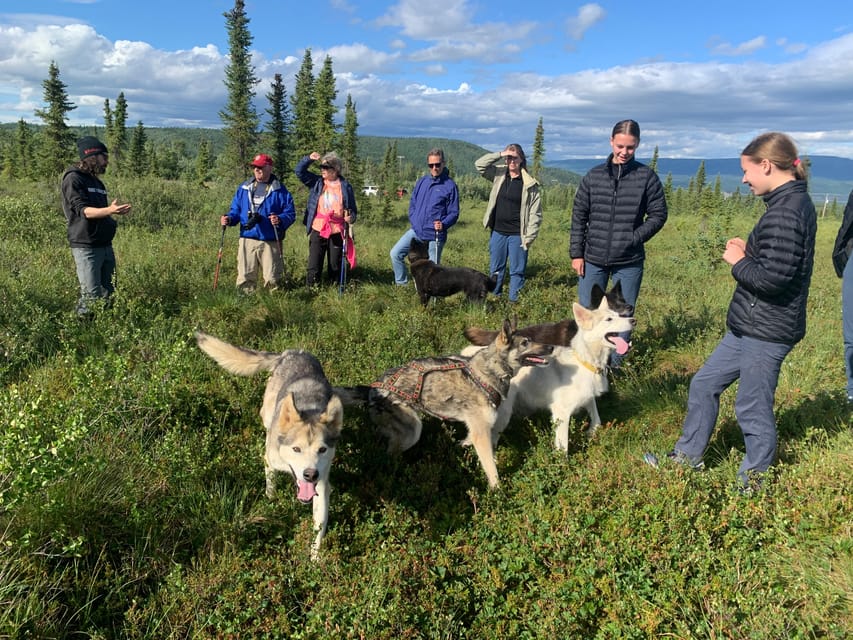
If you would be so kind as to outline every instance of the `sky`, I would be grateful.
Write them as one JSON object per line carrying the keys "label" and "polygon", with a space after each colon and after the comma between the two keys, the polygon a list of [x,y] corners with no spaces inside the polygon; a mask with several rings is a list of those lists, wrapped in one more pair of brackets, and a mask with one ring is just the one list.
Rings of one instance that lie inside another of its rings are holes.
{"label": "sky", "polygon": [[[258,114],[263,121],[273,75],[280,73],[289,96],[306,49],[310,48],[316,76],[327,54],[333,60],[341,122],[347,94],[355,101],[360,135],[457,138],[496,151],[515,141],[530,153],[538,120],[543,120],[546,161],[607,156],[612,125],[626,117],[639,121],[642,132],[638,157],[650,157],[656,146],[662,158],[735,158],[755,135],[773,129],[791,134],[803,155],[834,155],[853,159],[853,4],[844,0],[701,2],[678,0],[574,2],[570,0],[395,0],[319,0],[298,2],[245,0],[254,70],[260,82],[254,89]],[[68,114],[69,125],[103,125],[103,102],[123,92],[128,103],[128,126],[218,127],[227,96],[222,77],[229,58],[224,13],[234,8],[234,0],[30,0],[23,2],[0,0],[0,122],[40,122],[33,112],[44,106],[42,85],[54,60],[75,109]]]}

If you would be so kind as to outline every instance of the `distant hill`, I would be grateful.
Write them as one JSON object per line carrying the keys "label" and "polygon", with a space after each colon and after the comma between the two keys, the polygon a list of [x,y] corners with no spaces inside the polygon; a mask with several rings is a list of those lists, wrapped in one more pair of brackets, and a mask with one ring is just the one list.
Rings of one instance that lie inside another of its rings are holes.
{"label": "distant hill", "polygon": [[[822,200],[826,197],[845,202],[853,187],[853,159],[830,156],[811,156],[809,189],[815,199]],[[748,188],[741,182],[742,172],[739,158],[704,159],[707,184],[713,185],[719,174],[722,188],[726,192],[733,192],[738,189],[744,194]],[[686,188],[691,180],[695,176],[703,159],[686,159],[658,158],[658,173],[662,180],[671,173],[674,187]],[[588,158],[552,161],[548,165],[565,169],[582,175],[592,167],[604,161],[603,159]],[[638,158],[641,162],[648,163],[651,158]]]}
{"label": "distant hill", "polygon": [[[425,154],[433,147],[443,148],[455,176],[475,175],[474,161],[489,150],[461,140],[441,138],[397,138],[373,136],[359,136],[359,154],[377,164],[381,164],[388,144],[397,141],[397,152],[401,162],[418,166],[425,162]],[[826,198],[844,203],[853,188],[853,159],[830,156],[811,156],[809,187],[814,199],[822,201]],[[221,129],[190,128],[145,128],[149,141],[155,144],[179,144],[188,156],[193,157],[202,139],[210,141],[215,154],[224,148],[225,139]],[[603,158],[548,160],[540,178],[543,184],[576,184],[591,167],[604,162]],[[724,192],[733,192],[738,189],[743,193],[747,190],[741,182],[742,175],[739,158],[704,159],[707,183],[713,185],[719,175]],[[688,159],[658,158],[658,172],[662,180],[671,173],[674,187],[687,188],[703,160],[698,158]],[[71,127],[77,135],[103,135],[103,126]],[[2,123],[0,127],[0,140],[13,134],[18,123]],[[650,158],[638,158],[647,164]]]}
{"label": "distant hill", "polygon": [[[396,140],[398,156],[403,156],[402,161],[418,166],[426,163],[426,155],[431,148],[442,148],[455,176],[476,175],[474,163],[477,158],[490,151],[479,146],[459,140],[436,138],[398,138],[371,136],[359,136],[359,154],[377,164],[382,164],[387,146]],[[574,172],[558,166],[548,166],[543,168],[541,179],[544,184],[560,183],[565,184],[577,184],[581,176]]]}

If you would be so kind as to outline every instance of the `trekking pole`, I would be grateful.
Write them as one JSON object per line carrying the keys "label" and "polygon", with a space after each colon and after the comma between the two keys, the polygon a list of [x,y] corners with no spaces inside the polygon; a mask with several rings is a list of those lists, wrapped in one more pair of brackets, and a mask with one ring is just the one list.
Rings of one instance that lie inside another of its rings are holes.
{"label": "trekking pole", "polygon": [[222,257],[223,251],[225,234],[227,226],[222,224],[222,230],[219,248],[218,250],[217,261],[215,272],[213,287],[213,291],[215,292],[217,288],[220,269],[222,261]]}
{"label": "trekking pole", "polygon": [[435,229],[434,232],[435,251],[436,255],[436,261],[435,259],[436,264],[439,264],[440,255],[439,254],[439,244],[438,246],[439,240],[439,233],[438,229]]}
{"label": "trekking pole", "polygon": [[276,245],[278,246],[280,255],[281,269],[282,270],[281,275],[282,282],[280,283],[283,287],[285,276],[285,266],[283,254],[283,248],[282,239],[279,237],[277,225],[272,224],[272,228],[273,227]]}
{"label": "trekking pole", "polygon": [[344,221],[342,229],[342,240],[341,263],[339,287],[339,296],[343,295],[346,279],[347,248],[348,224]]}
{"label": "trekking pole", "polygon": [[[439,252],[439,247],[438,243],[439,239],[439,233],[438,229],[434,226],[434,238],[435,260],[435,264],[438,265],[440,257]],[[433,296],[430,301],[432,307],[435,307],[437,298]]]}

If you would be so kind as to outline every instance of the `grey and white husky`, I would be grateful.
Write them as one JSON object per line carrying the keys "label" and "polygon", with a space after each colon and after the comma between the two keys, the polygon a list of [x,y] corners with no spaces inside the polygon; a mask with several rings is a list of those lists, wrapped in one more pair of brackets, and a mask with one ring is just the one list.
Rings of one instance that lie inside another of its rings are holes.
{"label": "grey and white husky", "polygon": [[345,403],[367,402],[371,418],[388,440],[389,453],[398,453],[407,450],[419,441],[422,430],[421,412],[446,420],[462,422],[467,426],[467,436],[464,443],[473,445],[490,486],[495,487],[500,483],[494,456],[492,431],[510,388],[510,380],[523,368],[546,367],[554,347],[538,343],[516,333],[513,325],[506,319],[494,340],[471,357],[458,355],[417,359],[385,372],[369,386],[336,388]]}
{"label": "grey and white husky", "polygon": [[271,498],[275,489],[275,471],[283,471],[292,475],[297,485],[297,499],[304,504],[312,504],[315,536],[311,549],[311,557],[316,559],[327,528],[330,490],[329,475],[343,423],[343,404],[330,385],[318,360],[310,353],[300,350],[288,350],[278,353],[252,350],[235,346],[207,334],[196,332],[197,345],[227,371],[238,375],[250,376],[262,371],[270,372],[260,413],[266,432],[265,464],[266,494]]}

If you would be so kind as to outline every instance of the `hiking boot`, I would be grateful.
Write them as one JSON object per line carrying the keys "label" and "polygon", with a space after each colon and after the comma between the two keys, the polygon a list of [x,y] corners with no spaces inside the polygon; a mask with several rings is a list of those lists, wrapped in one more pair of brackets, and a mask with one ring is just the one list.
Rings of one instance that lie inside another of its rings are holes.
{"label": "hiking boot", "polygon": [[[664,457],[664,462],[668,462],[683,466],[693,470],[704,470],[704,462],[700,460],[696,461],[692,459],[685,454],[676,450],[667,453]],[[642,456],[645,463],[655,468],[660,468],[661,461],[655,453],[647,452]]]}
{"label": "hiking boot", "polygon": [[764,488],[767,476],[766,472],[749,471],[745,474],[738,474],[737,489],[739,494],[745,497],[752,497],[762,492]]}

